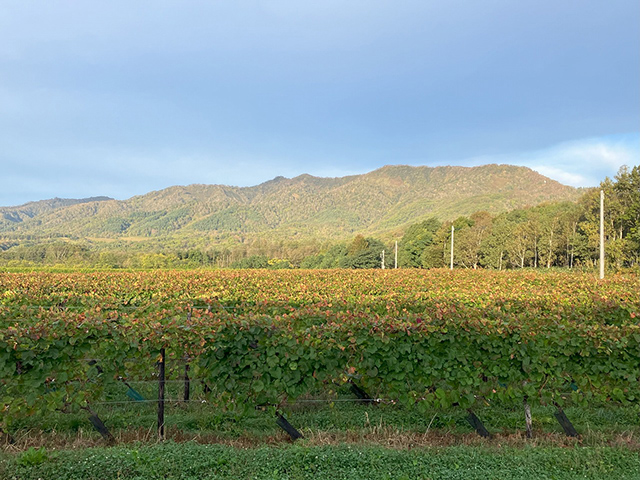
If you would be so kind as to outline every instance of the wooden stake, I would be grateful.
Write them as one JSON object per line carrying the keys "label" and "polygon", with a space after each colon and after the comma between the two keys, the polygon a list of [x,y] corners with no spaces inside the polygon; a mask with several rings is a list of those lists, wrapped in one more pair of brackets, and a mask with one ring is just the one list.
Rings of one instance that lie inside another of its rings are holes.
{"label": "wooden stake", "polygon": [[294,442],[296,440],[299,438],[304,438],[302,434],[294,427],[279,413],[275,414],[277,415],[276,424],[286,432]]}
{"label": "wooden stake", "polygon": [[468,409],[469,416],[467,418],[468,421],[478,434],[479,435],[485,438],[491,438],[491,435],[485,427],[482,422],[475,414],[471,409]]}
{"label": "wooden stake", "polygon": [[106,426],[98,416],[97,414],[93,414],[89,416],[89,420],[94,427],[109,444],[115,443],[115,439]]}
{"label": "wooden stake", "polygon": [[[186,363],[184,369],[184,381],[183,402],[189,402],[190,398],[190,387],[189,370],[190,368],[188,355],[186,355],[185,358]],[[192,317],[192,312],[191,307],[187,314],[187,321],[190,322]]]}
{"label": "wooden stake", "polygon": [[89,412],[89,420],[93,426],[109,444],[115,444],[115,439],[111,433],[103,422],[95,412],[88,406],[82,408],[88,412]]}
{"label": "wooden stake", "polygon": [[159,378],[158,401],[158,417],[157,421],[158,437],[161,442],[165,439],[164,402],[165,404],[165,350],[163,347],[160,351],[159,368]]}
{"label": "wooden stake", "polygon": [[190,367],[189,363],[186,363],[184,369],[184,389],[183,398],[184,402],[189,402],[190,398],[190,386],[189,369]]}
{"label": "wooden stake", "polygon": [[526,395],[523,401],[525,414],[526,430],[526,434],[527,438],[532,438],[532,420],[530,406],[528,403]]}
{"label": "wooden stake", "polygon": [[366,402],[370,403],[374,402],[374,399],[373,399],[367,394],[368,393],[359,387],[359,386],[352,382],[350,382],[350,387],[352,391],[362,402]]}
{"label": "wooden stake", "polygon": [[555,404],[557,411],[553,414],[562,427],[566,435],[572,437],[576,437],[580,436],[566,415],[561,407],[556,403]]}

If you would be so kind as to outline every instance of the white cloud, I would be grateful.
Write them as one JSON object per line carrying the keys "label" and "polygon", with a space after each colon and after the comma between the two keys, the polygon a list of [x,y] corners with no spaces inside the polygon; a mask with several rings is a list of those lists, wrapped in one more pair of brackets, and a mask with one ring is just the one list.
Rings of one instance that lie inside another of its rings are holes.
{"label": "white cloud", "polygon": [[589,185],[591,180],[583,175],[576,173],[568,172],[561,169],[550,166],[543,166],[531,166],[532,169],[545,176],[558,181],[563,184],[567,185],[576,186],[576,187]]}
{"label": "white cloud", "polygon": [[621,166],[626,165],[630,167],[640,164],[640,134],[628,134],[616,136],[591,138],[563,143],[539,150],[509,154],[480,156],[465,160],[464,165],[479,165],[493,163],[502,163],[528,167],[548,177],[570,186],[579,187],[591,187],[596,186],[607,177],[613,178]]}
{"label": "white cloud", "polygon": [[546,155],[549,160],[557,161],[568,164],[584,166],[585,163],[591,167],[598,166],[607,167],[616,169],[623,165],[628,163],[633,160],[634,152],[626,144],[613,144],[603,141],[599,141],[585,140],[587,141],[563,144],[551,149],[547,152],[541,152],[542,155]]}
{"label": "white cloud", "polygon": [[606,177],[613,177],[622,165],[632,166],[638,164],[640,159],[640,135],[626,135],[618,137],[611,137],[593,138],[564,143],[544,150],[524,154],[521,159],[524,164],[537,171],[556,180],[573,186],[588,187],[597,185]]}

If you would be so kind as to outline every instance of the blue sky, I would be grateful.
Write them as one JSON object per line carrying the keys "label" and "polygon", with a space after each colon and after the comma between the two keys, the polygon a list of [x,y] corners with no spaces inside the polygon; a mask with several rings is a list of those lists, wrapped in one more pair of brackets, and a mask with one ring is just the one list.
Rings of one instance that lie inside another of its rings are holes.
{"label": "blue sky", "polygon": [[364,172],[389,164],[429,165],[476,165],[495,162],[525,165],[566,184],[592,187],[621,167],[640,164],[640,4],[637,0],[513,1],[296,1],[50,1],[6,0],[0,6],[0,205],[12,205],[56,196],[72,198],[105,195],[121,199],[178,184],[203,183],[255,185],[281,174],[289,177],[305,173],[330,177]]}

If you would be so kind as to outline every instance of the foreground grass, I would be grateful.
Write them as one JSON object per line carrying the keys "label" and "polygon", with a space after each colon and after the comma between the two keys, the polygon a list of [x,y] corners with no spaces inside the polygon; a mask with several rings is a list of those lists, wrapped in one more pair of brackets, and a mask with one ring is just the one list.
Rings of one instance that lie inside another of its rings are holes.
{"label": "foreground grass", "polygon": [[[348,391],[344,391],[335,402],[310,399],[284,408],[283,414],[308,439],[313,439],[317,444],[346,442],[369,443],[405,448],[415,446],[443,446],[468,444],[480,439],[466,419],[467,411],[459,408],[441,409],[421,414],[417,409],[388,404],[367,405],[349,401]],[[272,412],[251,409],[247,415],[239,415],[196,400],[187,404],[176,402],[166,403],[165,418],[168,437],[177,441],[195,440],[201,443],[217,443],[255,447],[260,445],[287,442],[287,437],[276,425]],[[482,405],[479,401],[474,410],[501,445],[520,446],[524,443],[547,446],[575,445],[576,441],[565,437],[562,429],[554,417],[555,408],[548,406],[532,406],[534,440],[524,439],[525,423],[522,403]],[[565,411],[581,436],[577,443],[582,446],[624,446],[640,449],[640,406],[602,405],[566,407]],[[29,417],[16,424],[11,432],[15,440],[14,450],[24,450],[29,447],[68,448],[99,446],[105,442],[91,426],[84,410],[71,413],[52,412],[45,417]],[[152,442],[156,440],[157,407],[155,403],[133,402],[125,404],[94,405],[94,409],[120,443],[130,443],[135,441]],[[153,398],[153,391],[145,392],[145,398]]]}
{"label": "foreground grass", "polygon": [[191,405],[167,404],[167,443],[157,444],[155,430],[156,412],[154,404],[103,405],[98,411],[116,437],[118,446],[105,448],[103,439],[90,427],[84,411],[71,414],[55,413],[44,419],[31,419],[14,432],[16,444],[5,444],[0,455],[0,480],[53,479],[300,479],[536,479],[640,479],[640,425],[637,407],[605,406],[585,408],[574,407],[565,410],[582,436],[578,438],[567,438],[553,417],[553,407],[533,407],[534,439],[526,439],[521,405],[478,406],[476,413],[482,418],[493,435],[493,439],[483,439],[473,432],[462,409],[448,409],[424,415],[415,410],[393,405],[366,405],[349,402],[330,404],[303,403],[287,407],[286,416],[306,437],[292,445],[286,434],[280,430],[269,412],[256,410],[240,418],[195,401]]}
{"label": "foreground grass", "polygon": [[604,478],[629,479],[640,479],[640,454],[624,448],[562,448],[554,447],[532,448],[497,448],[460,446],[443,448],[426,448],[394,450],[376,446],[358,446],[344,445],[311,447],[301,444],[285,446],[242,449],[221,445],[179,444],[168,442],[163,444],[61,451],[32,450],[13,455],[5,453],[0,456],[0,478],[9,480],[50,479],[62,480],[117,479],[144,480],[161,479],[314,479],[318,480],[359,479],[505,479],[600,479]]}

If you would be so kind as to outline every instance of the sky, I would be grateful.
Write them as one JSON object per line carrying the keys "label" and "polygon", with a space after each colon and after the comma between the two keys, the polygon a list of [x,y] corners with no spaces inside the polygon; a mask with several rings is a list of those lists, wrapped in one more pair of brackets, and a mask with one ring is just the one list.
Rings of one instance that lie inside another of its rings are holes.
{"label": "sky", "polygon": [[595,186],[622,166],[640,165],[640,3],[636,0],[446,0],[392,1],[358,0],[278,1],[112,0],[108,2],[4,0],[0,3],[0,207],[54,197],[79,198],[102,195],[122,199],[175,185],[202,184],[255,185],[280,175],[290,177],[304,173],[330,177],[364,173],[391,164],[471,166],[492,163],[523,165],[570,186]]}

